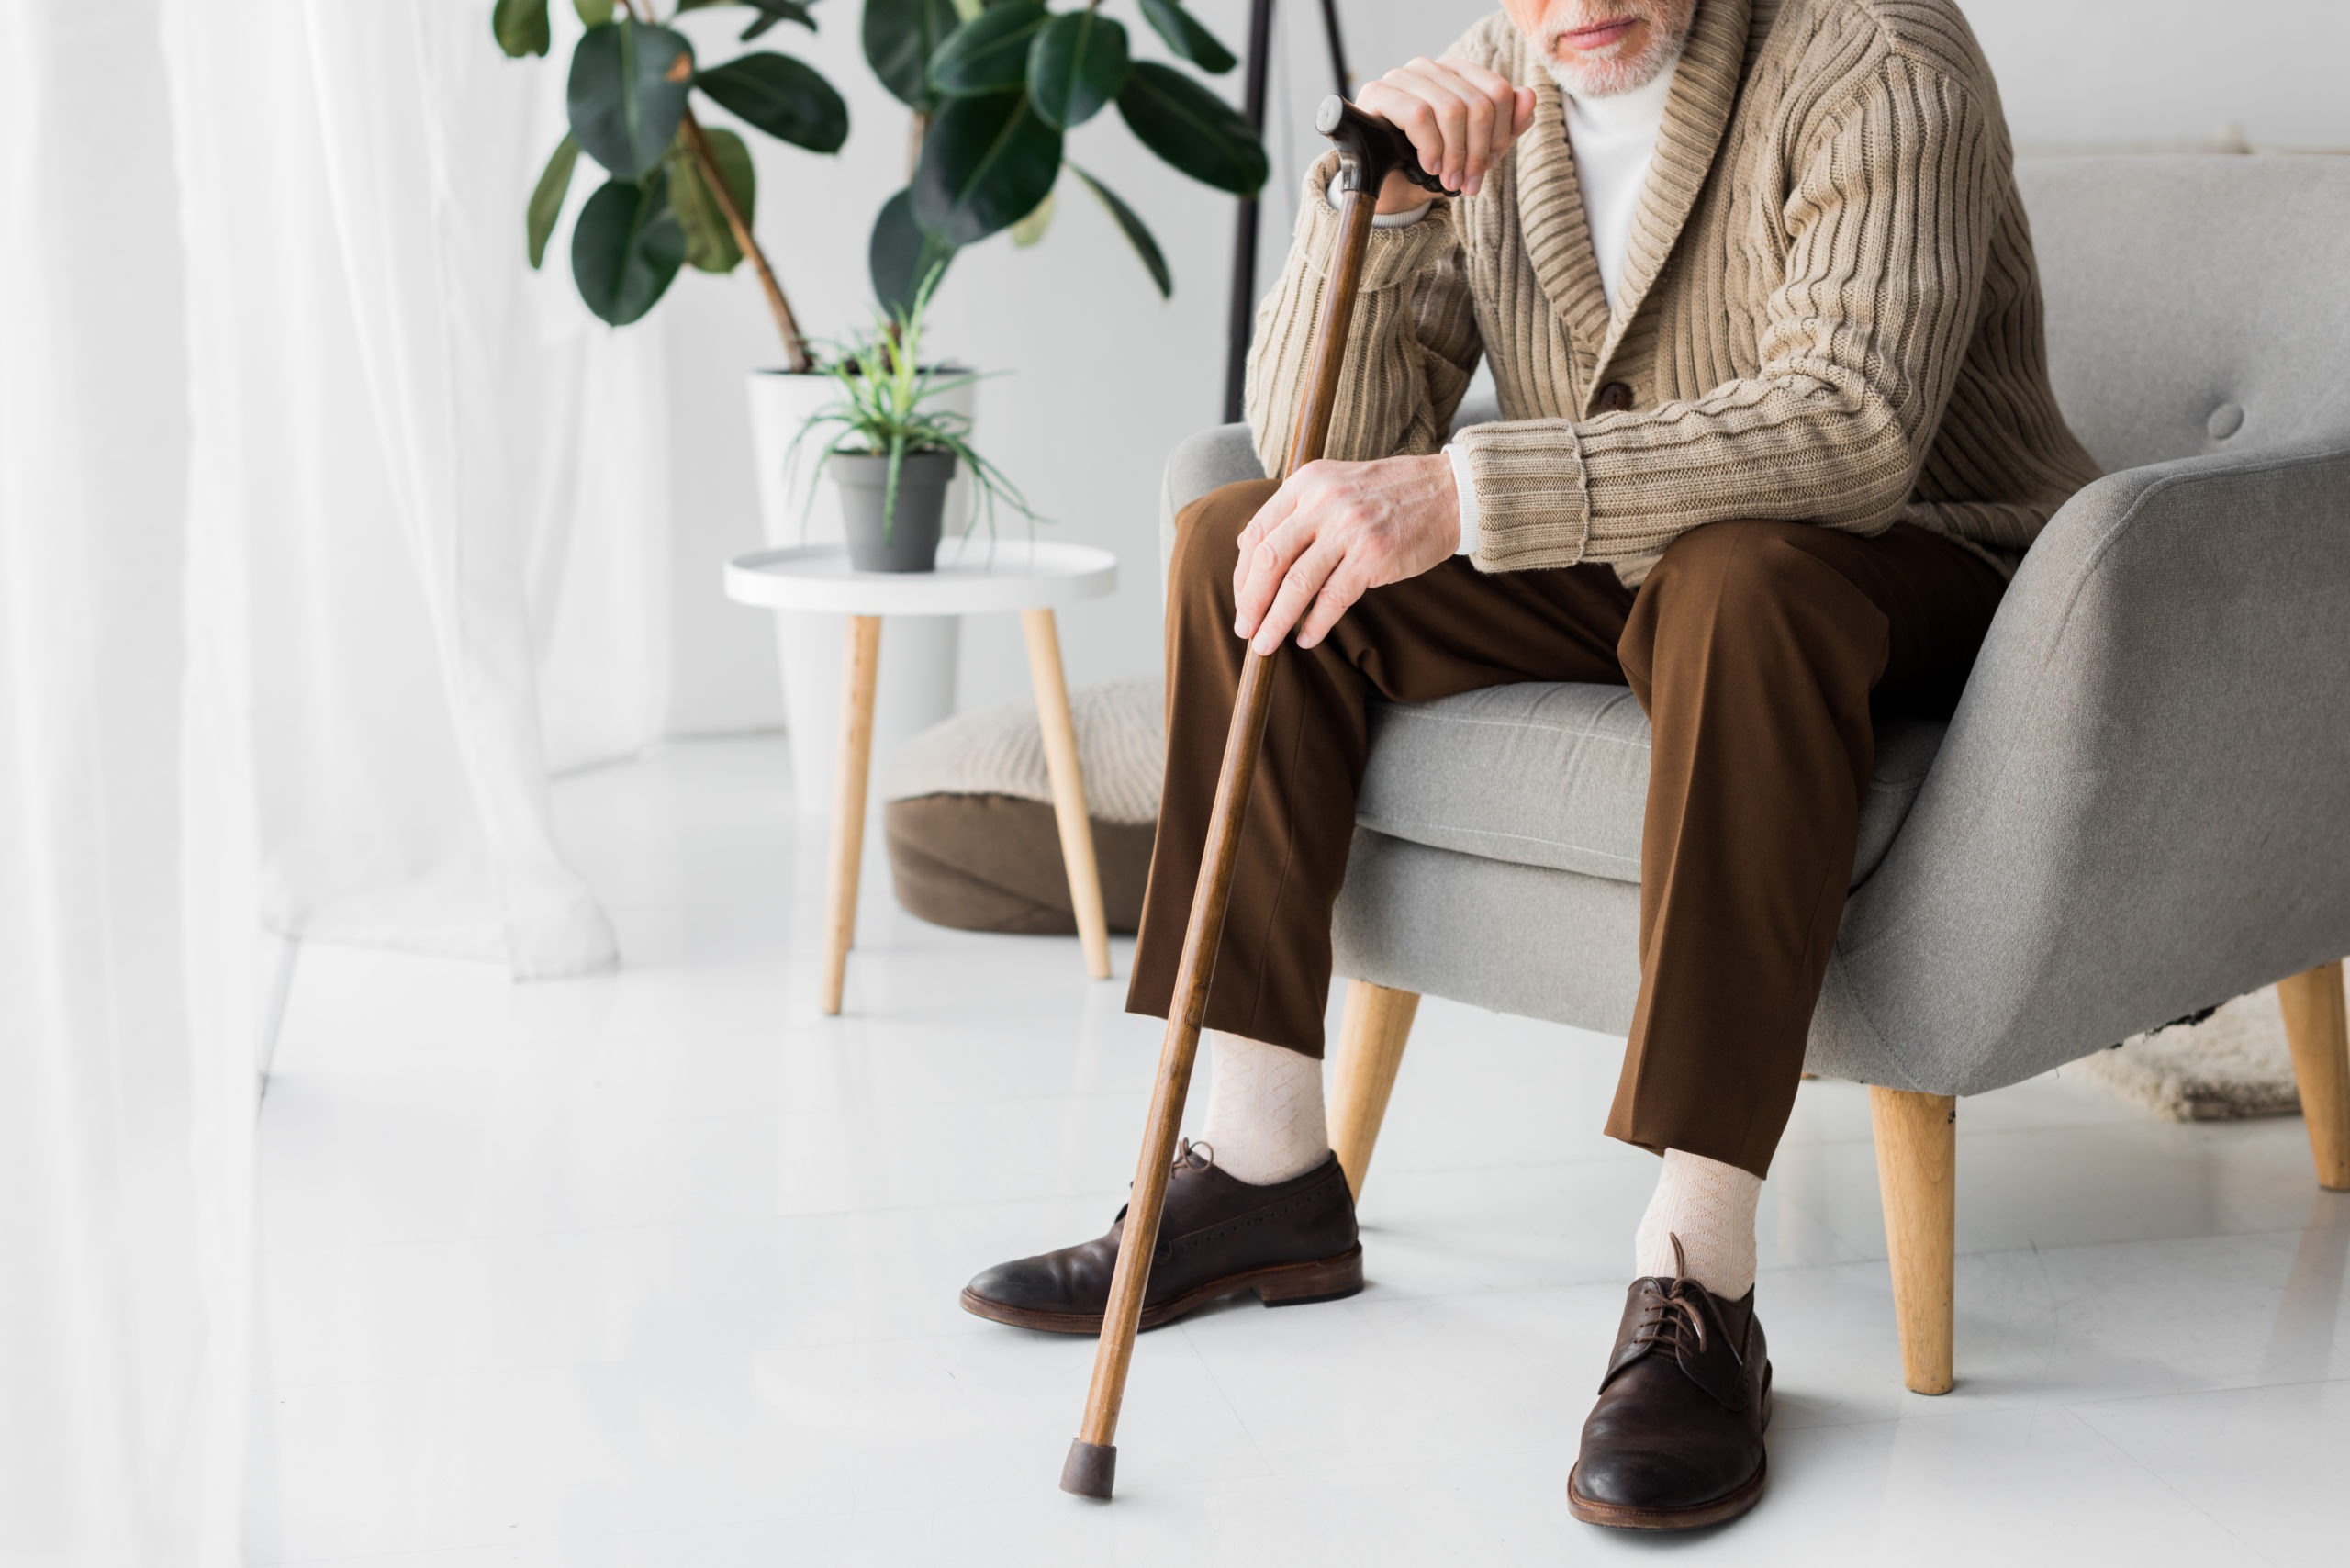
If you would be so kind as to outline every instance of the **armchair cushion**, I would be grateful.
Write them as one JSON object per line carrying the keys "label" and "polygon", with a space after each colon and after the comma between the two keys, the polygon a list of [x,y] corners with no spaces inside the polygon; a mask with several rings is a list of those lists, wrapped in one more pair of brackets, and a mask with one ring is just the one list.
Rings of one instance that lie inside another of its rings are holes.
{"label": "armchair cushion", "polygon": [[[1372,749],[1357,814],[1360,824],[1390,837],[1494,860],[1637,883],[1650,756],[1650,726],[1628,687],[1606,685],[1528,683],[1492,688],[1419,705],[1376,705],[1371,711]],[[1881,726],[1876,766],[1862,812],[1853,885],[1866,879],[1891,845],[1933,761],[1944,727],[1938,722],[1894,718]]]}

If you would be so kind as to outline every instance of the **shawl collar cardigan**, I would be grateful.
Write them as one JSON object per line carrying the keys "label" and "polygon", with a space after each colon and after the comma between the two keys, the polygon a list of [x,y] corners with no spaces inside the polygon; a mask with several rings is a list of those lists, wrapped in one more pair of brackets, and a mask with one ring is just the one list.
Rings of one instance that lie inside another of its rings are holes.
{"label": "shawl collar cardigan", "polygon": [[[1491,357],[1503,419],[1454,432],[1476,491],[1482,569],[1529,569],[1602,560],[1636,584],[1665,546],[1689,528],[1732,518],[1788,519],[1872,534],[1905,519],[1944,534],[2010,570],[2050,515],[2098,471],[2059,414],[2047,374],[2038,278],[1995,85],[1953,0],[1700,0],[1635,219],[1618,302],[1611,312],[1593,252],[1557,84],[1505,15],[1487,17],[1451,50],[1535,90],[1537,116],[1472,197],[1443,198],[1421,223],[1374,231],[1326,454],[1338,460],[1438,451],[1481,354]],[[1267,471],[1280,473],[1336,231],[1330,154],[1308,174],[1296,236],[1283,275],[1260,308],[1249,367],[1248,414]],[[1632,393],[1629,409],[1597,411],[1602,392],[1617,382]]]}

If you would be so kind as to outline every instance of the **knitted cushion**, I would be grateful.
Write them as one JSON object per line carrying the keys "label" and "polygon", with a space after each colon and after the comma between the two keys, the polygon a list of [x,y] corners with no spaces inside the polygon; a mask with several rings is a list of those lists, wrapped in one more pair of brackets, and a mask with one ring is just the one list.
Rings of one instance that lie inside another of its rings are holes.
{"label": "knitted cushion", "polygon": [[[889,761],[883,780],[884,826],[896,894],[901,905],[921,918],[957,928],[1025,934],[1069,934],[1076,931],[1040,730],[1034,704],[1019,704],[951,719],[907,741]],[[1108,923],[1113,930],[1133,931],[1138,923],[1157,814],[1165,752],[1160,683],[1148,677],[1072,691],[1071,707]]]}

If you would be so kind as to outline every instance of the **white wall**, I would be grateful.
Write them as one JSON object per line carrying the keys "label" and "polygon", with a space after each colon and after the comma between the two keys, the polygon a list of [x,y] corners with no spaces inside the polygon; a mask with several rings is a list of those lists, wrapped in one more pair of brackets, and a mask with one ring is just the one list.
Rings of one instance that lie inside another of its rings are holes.
{"label": "white wall", "polygon": [[[1129,137],[1112,109],[1071,136],[1070,154],[1124,194],[1154,227],[1175,274],[1175,298],[1162,303],[1091,196],[1066,181],[1053,229],[1040,246],[1018,252],[1001,235],[957,259],[938,307],[939,342],[966,363],[1013,373],[982,389],[979,437],[1066,538],[1116,549],[1126,565],[1118,596],[1064,615],[1063,642],[1073,684],[1153,670],[1160,658],[1156,577],[1156,482],[1165,451],[1184,434],[1220,417],[1231,203],[1162,167]],[[2323,0],[1966,0],[1965,7],[1998,74],[2013,134],[2022,144],[2203,138],[2233,125],[2258,145],[2350,147],[2350,4]],[[748,271],[725,280],[687,275],[663,307],[676,453],[677,730],[699,731],[775,723],[780,715],[769,640],[755,614],[718,602],[716,562],[758,543],[740,381],[745,368],[773,360],[773,334]],[[856,324],[866,297],[864,246],[871,214],[901,180],[906,115],[872,80],[856,50],[856,0],[824,0],[818,38],[782,28],[768,39],[817,62],[850,100],[853,135],[840,157],[822,160],[767,143],[761,148],[761,231],[810,330],[829,336]],[[1313,152],[1308,115],[1330,84],[1315,0],[1280,6],[1262,283],[1285,250],[1300,167]],[[1363,75],[1442,46],[1490,7],[1477,0],[1340,0],[1351,63]],[[1025,696],[1025,668],[1015,622],[999,618],[967,624],[962,702],[967,710]],[[1247,0],[1193,0],[1192,8],[1236,50],[1243,40]],[[711,59],[733,48],[721,11],[692,29]],[[1131,7],[1112,0],[1145,54],[1161,53]]]}

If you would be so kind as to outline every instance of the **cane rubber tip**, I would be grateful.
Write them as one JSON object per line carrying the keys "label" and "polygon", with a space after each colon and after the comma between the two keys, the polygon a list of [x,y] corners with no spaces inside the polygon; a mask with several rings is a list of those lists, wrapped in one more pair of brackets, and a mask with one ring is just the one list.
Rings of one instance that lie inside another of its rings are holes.
{"label": "cane rubber tip", "polygon": [[1113,1495],[1116,1453],[1115,1445],[1096,1445],[1080,1439],[1073,1440],[1065,1462],[1060,1483],[1061,1489],[1073,1495],[1108,1501]]}

